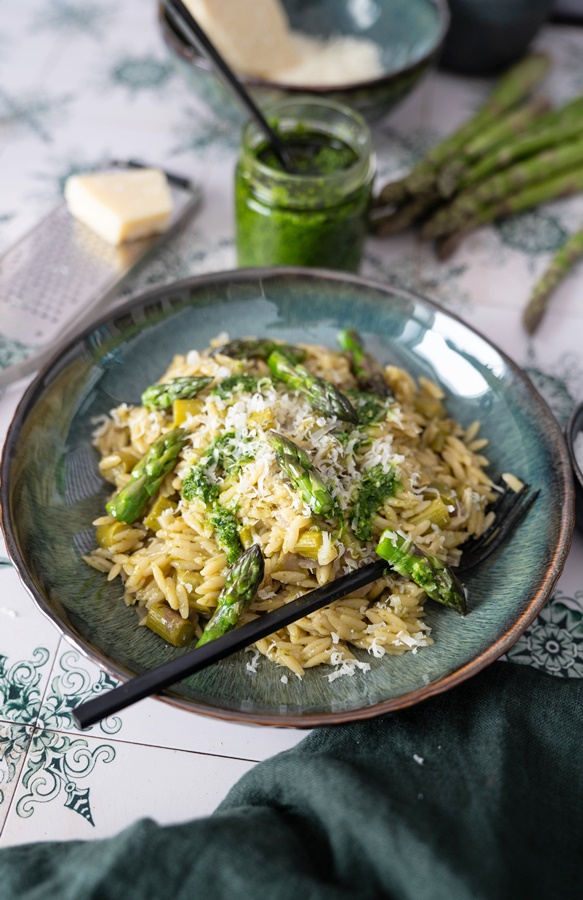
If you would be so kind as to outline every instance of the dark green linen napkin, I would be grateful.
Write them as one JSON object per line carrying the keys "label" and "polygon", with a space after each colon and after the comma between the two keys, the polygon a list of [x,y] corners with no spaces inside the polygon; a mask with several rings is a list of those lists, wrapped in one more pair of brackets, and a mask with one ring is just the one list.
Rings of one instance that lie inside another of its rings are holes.
{"label": "dark green linen napkin", "polygon": [[499,662],[456,689],[386,718],[316,730],[294,748],[261,763],[242,778],[211,817],[165,828],[144,819],[112,838],[100,841],[34,844],[0,851],[0,898],[79,900],[83,898],[238,898],[295,898],[406,898],[412,900],[583,898],[583,680],[552,677],[525,666]]}

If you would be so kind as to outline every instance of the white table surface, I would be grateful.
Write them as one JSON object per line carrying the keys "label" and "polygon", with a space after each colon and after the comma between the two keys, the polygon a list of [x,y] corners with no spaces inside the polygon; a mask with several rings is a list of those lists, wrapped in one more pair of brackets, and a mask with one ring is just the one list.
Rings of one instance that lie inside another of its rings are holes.
{"label": "white table surface", "polygon": [[[139,157],[194,178],[204,185],[204,209],[132,281],[123,296],[185,276],[234,267],[232,180],[239,130],[201,104],[173,67],[157,28],[155,0],[29,0],[19,4],[2,4],[0,18],[0,252],[7,249],[57,203],[68,174],[94,168],[109,158]],[[244,772],[263,759],[298,742],[305,732],[214,721],[149,698],[117,717],[111,727],[96,726],[81,734],[72,723],[70,708],[111,682],[99,668],[62,640],[23,588],[0,540],[0,847],[37,840],[105,837],[144,815],[169,824],[209,813]],[[411,232],[388,241],[368,240],[362,274],[428,295],[481,331],[526,370],[562,425],[583,394],[583,265],[574,270],[558,290],[540,332],[533,340],[524,333],[519,316],[532,285],[564,238],[583,224],[583,196],[551,204],[470,236],[448,263],[436,262],[431,246],[420,244]],[[425,149],[469,114],[490,88],[486,80],[469,81],[439,73],[430,75],[403,105],[375,128],[380,180],[407,169]],[[508,656],[563,677],[583,677],[583,538],[576,532],[567,565],[548,605]],[[583,92],[583,29],[547,27],[536,43],[550,52],[555,63],[547,88],[558,102]],[[0,442],[4,437],[26,383],[22,382],[0,392]]]}

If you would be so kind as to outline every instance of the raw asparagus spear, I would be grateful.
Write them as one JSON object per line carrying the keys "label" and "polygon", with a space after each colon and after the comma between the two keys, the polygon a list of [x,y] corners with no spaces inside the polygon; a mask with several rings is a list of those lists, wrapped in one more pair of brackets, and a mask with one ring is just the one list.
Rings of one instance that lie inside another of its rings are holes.
{"label": "raw asparagus spear", "polygon": [[534,287],[529,301],[523,313],[523,322],[527,331],[532,334],[536,331],[546,311],[551,294],[573,266],[583,255],[583,229],[571,236],[553,258],[549,266]]}
{"label": "raw asparagus spear", "polygon": [[308,369],[301,365],[294,365],[287,356],[276,350],[271,353],[267,361],[269,367],[273,375],[284,382],[291,388],[305,394],[312,407],[326,415],[335,416],[342,420],[357,424],[359,419],[356,411],[346,396],[339,391],[333,384],[311,374]]}
{"label": "raw asparagus spear", "polygon": [[435,557],[425,553],[413,543],[412,539],[390,529],[386,529],[382,534],[376,549],[378,555],[390,563],[391,567],[401,575],[412,580],[424,590],[431,599],[455,610],[463,616],[467,613],[466,599],[464,589],[451,569]]}
{"label": "raw asparagus spear", "polygon": [[360,335],[354,329],[345,329],[339,333],[338,338],[339,347],[349,355],[351,370],[357,380],[358,386],[361,391],[373,393],[383,398],[391,395],[391,391],[385,379],[383,369],[370,354],[366,352]]}
{"label": "raw asparagus spear", "polygon": [[435,191],[428,191],[427,193],[419,194],[415,196],[403,205],[388,214],[371,216],[369,220],[369,230],[375,237],[384,237],[401,232],[411,225],[434,206],[438,199]]}
{"label": "raw asparagus spear", "polygon": [[385,186],[379,194],[385,204],[401,203],[407,195],[414,195],[430,191],[434,186],[436,174],[442,166],[456,155],[469,141],[473,139],[503,114],[525,99],[547,74],[551,63],[547,55],[540,53],[535,53],[528,56],[510,69],[499,81],[488,99],[476,114],[455,132],[436,145],[414,168],[403,180]]}
{"label": "raw asparagus spear", "polygon": [[337,511],[334,499],[317,473],[305,451],[297,446],[293,441],[271,430],[268,434],[268,439],[276,453],[279,464],[292,483],[304,501],[315,514],[322,515],[333,514]]}
{"label": "raw asparagus spear", "polygon": [[491,126],[468,143],[464,149],[463,156],[469,160],[481,158],[487,152],[499,145],[503,144],[509,138],[523,133],[525,129],[533,124],[537,125],[543,113],[549,112],[551,107],[549,98],[541,94],[530,99],[506,115],[494,120]]}
{"label": "raw asparagus spear", "polygon": [[114,495],[106,505],[107,512],[115,518],[130,524],[141,516],[149,500],[158,490],[163,480],[174,468],[176,460],[186,441],[186,432],[180,428],[176,428],[163,434],[153,443],[148,451],[132,470],[130,481]]}
{"label": "raw asparagus spear", "polygon": [[475,216],[468,219],[460,229],[446,236],[438,246],[438,254],[440,259],[446,259],[455,251],[463,238],[474,230],[497,219],[535,207],[548,201],[575,194],[583,190],[583,166],[575,169],[568,170],[551,178],[525,188],[493,204],[483,206]]}
{"label": "raw asparagus spear", "polygon": [[206,625],[203,633],[195,646],[199,647],[231,631],[236,625],[244,611],[252,600],[264,576],[264,560],[258,545],[254,544],[240,556],[228,572],[225,585],[219,595],[215,612]]}
{"label": "raw asparagus spear", "polygon": [[421,235],[425,238],[437,237],[461,229],[467,220],[478,214],[486,206],[499,201],[521,189],[539,183],[542,177],[546,180],[553,176],[578,166],[583,166],[583,138],[553,148],[518,163],[459,195],[453,202],[442,208],[424,224]]}
{"label": "raw asparagus spear", "polygon": [[284,353],[296,362],[302,362],[306,355],[306,352],[300,348],[291,345],[278,343],[268,339],[261,339],[259,340],[234,340],[230,342],[212,350],[210,355],[214,356],[218,354],[227,356],[237,359],[247,359],[256,358],[267,360],[270,354],[275,350]]}
{"label": "raw asparagus spear", "polygon": [[192,398],[212,382],[212,377],[194,376],[185,376],[175,378],[165,383],[151,385],[143,393],[141,399],[142,405],[150,409],[162,410],[170,407],[175,400]]}
{"label": "raw asparagus spear", "polygon": [[445,165],[438,175],[437,184],[439,194],[444,197],[450,197],[457,189],[460,178],[471,166],[475,162],[505,143],[516,135],[522,135],[527,127],[541,118],[541,114],[549,110],[550,102],[547,97],[539,96],[533,98],[529,101],[499,120],[495,120],[491,126],[478,135],[465,146],[455,158]]}
{"label": "raw asparagus spear", "polygon": [[[477,162],[459,180],[458,189],[463,190],[483,180],[488,176],[524,158],[533,157],[540,152],[551,147],[561,146],[569,140],[575,140],[581,137],[583,126],[583,109],[579,115],[573,114],[564,114],[562,118],[555,122],[549,122],[546,116],[538,123],[538,127],[530,129],[524,134],[515,138]],[[581,103],[581,97],[577,103]]]}

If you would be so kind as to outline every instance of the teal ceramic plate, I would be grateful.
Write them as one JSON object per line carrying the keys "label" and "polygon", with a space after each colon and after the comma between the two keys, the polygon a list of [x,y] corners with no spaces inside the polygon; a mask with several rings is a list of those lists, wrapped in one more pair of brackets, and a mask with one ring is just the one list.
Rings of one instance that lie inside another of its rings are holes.
{"label": "teal ceramic plate", "polygon": [[76,340],[40,374],[25,394],[9,431],[2,464],[2,509],[6,545],[32,598],[69,641],[121,680],[164,662],[179,653],[144,628],[136,628],[135,612],[121,603],[119,586],[86,566],[80,556],[94,545],[91,521],[101,514],[109,491],[98,475],[96,454],[91,445],[92,420],[123,401],[137,402],[144,387],[158,379],[174,354],[206,346],[216,334],[227,329],[231,338],[254,334],[335,346],[337,330],[347,326],[359,329],[371,350],[384,362],[393,361],[413,374],[431,377],[445,388],[450,414],[466,425],[479,418],[490,441],[492,473],[511,471],[541,490],[540,498],[510,543],[465,579],[471,613],[465,618],[429,602],[427,609],[435,645],[414,654],[377,659],[360,650],[357,654],[371,664],[371,671],[328,681],[320,668],[281,684],[282,669],[262,659],[254,676],[245,669],[250,654],[242,652],[178,684],[164,699],[205,715],[265,724],[304,726],[362,718],[389,712],[450,688],[496,659],[518,638],[546,601],[566,559],[573,527],[573,491],[569,461],[560,429],[529,381],[505,355],[467,325],[430,302],[400,290],[337,273],[295,269],[235,270],[201,277],[154,290],[111,314]]}

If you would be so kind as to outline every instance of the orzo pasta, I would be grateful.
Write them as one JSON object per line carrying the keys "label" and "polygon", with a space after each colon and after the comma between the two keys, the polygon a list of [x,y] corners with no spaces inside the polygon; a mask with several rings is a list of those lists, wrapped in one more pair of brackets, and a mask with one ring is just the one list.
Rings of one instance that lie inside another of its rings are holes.
{"label": "orzo pasta", "polygon": [[[359,388],[358,373],[345,352],[308,344],[280,348],[289,362],[339,390],[357,412],[358,425],[318,406],[311,394],[275,376],[269,350],[257,355],[230,356],[222,335],[207,349],[175,357],[159,383],[179,387],[198,377],[196,396],[156,387],[149,405],[120,405],[97,426],[92,440],[100,454],[100,474],[119,490],[135,478],[134,466],[162,436],[179,431],[182,440],[174,461],[135,520],[126,522],[108,514],[96,520],[98,546],[85,560],[121,583],[125,604],[136,606],[138,624],[150,624],[149,610],[170,610],[190,627],[189,640],[199,638],[217,603],[229,566],[243,547],[259,544],[264,560],[264,579],[240,622],[245,622],[374,559],[376,542],[387,527],[411,536],[417,546],[454,567],[459,561],[462,543],[489,525],[487,505],[495,496],[476,422],[464,428],[447,415],[442,389],[424,377],[416,381],[404,370],[388,364],[381,373],[387,386],[386,397]],[[256,643],[261,654],[301,676],[307,668],[325,664],[330,678],[368,666],[354,656],[351,648],[363,648],[376,657],[414,652],[433,643],[424,613],[425,594],[419,586],[400,576],[392,574]],[[303,490],[277,441],[279,435],[304,453],[310,485]],[[313,485],[321,486],[320,505],[314,501]]]}

